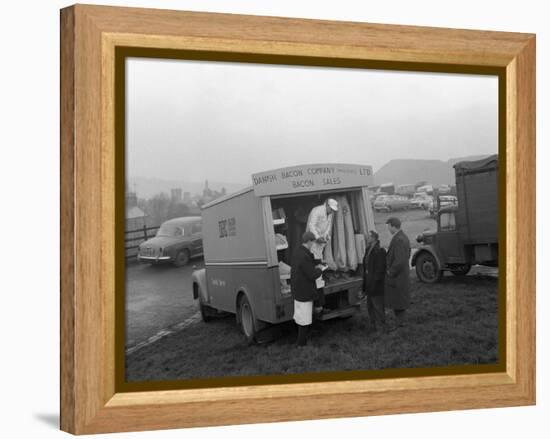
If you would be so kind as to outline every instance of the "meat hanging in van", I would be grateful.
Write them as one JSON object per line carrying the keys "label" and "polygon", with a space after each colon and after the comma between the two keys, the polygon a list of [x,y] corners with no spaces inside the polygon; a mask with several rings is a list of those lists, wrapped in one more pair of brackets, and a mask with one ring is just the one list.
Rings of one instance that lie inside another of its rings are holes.
{"label": "meat hanging in van", "polygon": [[339,208],[335,214],[333,229],[333,254],[337,270],[347,271],[347,260],[344,218],[341,207],[342,205],[342,196],[336,198]]}
{"label": "meat hanging in van", "polygon": [[332,239],[332,254],[330,255],[326,249],[324,254],[328,265],[328,257],[332,256],[337,271],[356,271],[358,262],[355,234],[350,206],[345,196],[336,197],[339,207],[333,222]]}
{"label": "meat hanging in van", "polygon": [[347,267],[354,272],[357,268],[358,262],[356,246],[355,239],[355,234],[350,206],[347,200],[347,197],[343,196],[340,206],[344,218],[345,240],[346,244],[347,260]]}

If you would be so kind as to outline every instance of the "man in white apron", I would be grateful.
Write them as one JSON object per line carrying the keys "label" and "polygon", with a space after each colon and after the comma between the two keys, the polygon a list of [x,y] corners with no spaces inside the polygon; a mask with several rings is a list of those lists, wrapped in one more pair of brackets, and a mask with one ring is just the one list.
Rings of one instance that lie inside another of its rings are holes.
{"label": "man in white apron", "polygon": [[[306,230],[310,232],[315,236],[315,240],[311,246],[311,251],[317,264],[326,263],[324,256],[324,250],[331,238],[332,232],[334,214],[338,211],[339,205],[335,199],[329,198],[322,205],[314,207],[309,214]],[[321,313],[325,304],[325,299],[321,288],[315,303],[316,307],[315,309],[316,313]],[[323,285],[317,285],[320,287]]]}
{"label": "man in white apron", "polygon": [[329,198],[322,205],[314,207],[309,214],[306,231],[312,232],[315,237],[315,241],[311,249],[315,259],[319,262],[323,261],[323,252],[325,247],[330,239],[331,235],[334,214],[338,209],[338,204],[336,200]]}
{"label": "man in white apron", "polygon": [[297,344],[304,347],[307,343],[307,334],[309,326],[312,324],[313,310],[313,302],[317,295],[316,280],[322,273],[322,269],[320,265],[316,265],[311,249],[316,239],[314,234],[306,231],[302,236],[302,244],[295,251],[292,258],[291,275],[291,292],[294,298],[294,315],[293,317],[298,328],[298,335]]}

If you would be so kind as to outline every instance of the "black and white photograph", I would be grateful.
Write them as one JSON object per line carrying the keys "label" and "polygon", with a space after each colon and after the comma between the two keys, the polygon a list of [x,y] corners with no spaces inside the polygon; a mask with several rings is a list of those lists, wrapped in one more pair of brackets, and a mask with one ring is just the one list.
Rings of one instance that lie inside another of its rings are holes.
{"label": "black and white photograph", "polygon": [[130,57],[125,59],[125,374],[127,383],[355,371],[374,371],[463,366],[496,365],[499,361],[499,89],[498,76]]}

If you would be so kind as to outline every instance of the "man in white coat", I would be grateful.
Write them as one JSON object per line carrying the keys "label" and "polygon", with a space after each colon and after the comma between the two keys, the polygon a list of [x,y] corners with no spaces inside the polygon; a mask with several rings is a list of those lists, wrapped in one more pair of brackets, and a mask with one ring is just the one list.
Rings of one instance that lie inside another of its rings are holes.
{"label": "man in white coat", "polygon": [[330,239],[334,214],[338,209],[338,204],[336,200],[329,198],[322,205],[314,207],[309,214],[307,224],[306,231],[313,233],[316,239],[311,248],[311,252],[313,253],[315,260],[322,261],[324,248]]}

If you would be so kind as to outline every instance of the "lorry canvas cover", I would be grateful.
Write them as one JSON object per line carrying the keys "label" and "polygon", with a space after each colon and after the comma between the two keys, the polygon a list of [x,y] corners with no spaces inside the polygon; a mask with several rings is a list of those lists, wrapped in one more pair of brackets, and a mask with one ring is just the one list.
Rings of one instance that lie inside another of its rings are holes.
{"label": "lorry canvas cover", "polygon": [[489,168],[494,169],[498,167],[498,156],[496,154],[480,160],[470,161],[462,161],[457,163],[453,166],[458,173],[462,173],[474,171],[478,171],[485,172]]}
{"label": "lorry canvas cover", "polygon": [[253,186],[256,196],[263,196],[283,194],[302,193],[335,190],[352,187],[373,186],[373,175],[372,166],[347,164],[332,164],[312,164],[289,167],[253,174],[252,179]]}
{"label": "lorry canvas cover", "polygon": [[493,155],[481,160],[460,162],[454,165],[456,177],[457,196],[459,201],[456,216],[457,229],[461,235],[464,242],[468,244],[485,244],[498,243],[498,155]]}

